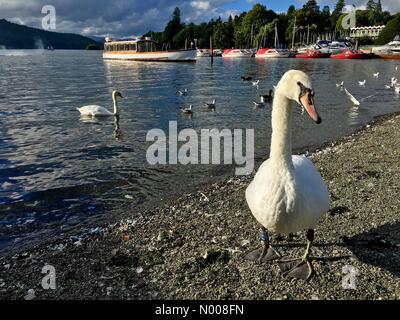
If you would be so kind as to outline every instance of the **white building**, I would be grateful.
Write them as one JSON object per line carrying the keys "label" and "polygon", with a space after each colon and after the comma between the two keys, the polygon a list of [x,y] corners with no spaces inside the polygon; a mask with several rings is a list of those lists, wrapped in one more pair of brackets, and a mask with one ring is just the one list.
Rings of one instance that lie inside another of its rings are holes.
{"label": "white building", "polygon": [[351,28],[350,35],[351,39],[356,39],[366,37],[373,39],[377,39],[380,33],[385,27],[384,25],[380,26],[375,26],[359,27]]}

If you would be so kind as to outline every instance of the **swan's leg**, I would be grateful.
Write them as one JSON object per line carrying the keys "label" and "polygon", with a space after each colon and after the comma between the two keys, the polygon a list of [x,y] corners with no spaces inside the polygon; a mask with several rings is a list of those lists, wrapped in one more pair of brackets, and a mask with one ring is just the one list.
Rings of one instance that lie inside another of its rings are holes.
{"label": "swan's leg", "polygon": [[260,230],[260,235],[261,247],[247,254],[245,257],[246,260],[255,261],[259,262],[259,263],[271,261],[272,260],[281,258],[281,255],[270,245],[270,241],[269,236],[267,231],[263,226]]}
{"label": "swan's leg", "polygon": [[312,266],[310,257],[311,247],[314,240],[314,230],[311,229],[306,232],[307,242],[308,240],[307,247],[305,253],[303,257],[294,259],[284,260],[279,263],[279,266],[284,277],[289,277],[306,280],[309,280],[314,272],[313,266]]}

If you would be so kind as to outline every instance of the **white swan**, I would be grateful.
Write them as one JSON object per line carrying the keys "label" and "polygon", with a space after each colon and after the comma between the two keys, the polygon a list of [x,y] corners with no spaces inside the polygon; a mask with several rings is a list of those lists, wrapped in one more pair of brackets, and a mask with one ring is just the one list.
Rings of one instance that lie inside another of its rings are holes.
{"label": "white swan", "polygon": [[379,78],[379,76],[380,72],[376,72],[378,73],[373,73],[373,75],[375,78]]}
{"label": "white swan", "polygon": [[253,215],[261,225],[261,237],[262,247],[249,253],[245,258],[250,260],[267,261],[280,258],[279,253],[270,246],[267,230],[279,234],[289,234],[308,229],[307,234],[308,245],[304,257],[280,263],[280,267],[284,276],[307,279],[311,276],[313,271],[309,255],[314,236],[314,229],[321,216],[329,210],[330,206],[329,194],[326,186],[312,162],[305,157],[292,155],[291,134],[292,108],[290,102],[295,101],[304,107],[310,116],[316,123],[320,123],[321,119],[315,109],[314,102],[314,96],[309,77],[301,71],[291,70],[286,73],[280,81],[275,92],[272,114],[272,130],[270,158],[262,164],[251,183],[246,190],[246,200]]}
{"label": "white swan", "polygon": [[359,106],[360,104],[360,103],[345,87],[344,90],[346,94],[353,103],[355,105]]}
{"label": "white swan", "polygon": [[117,97],[119,97],[123,98],[120,92],[118,91],[113,91],[112,95],[113,103],[113,111],[115,112],[111,112],[105,108],[101,106],[96,105],[92,105],[84,106],[76,109],[80,112],[81,116],[90,116],[94,117],[107,116],[117,116],[119,113],[118,106]]}
{"label": "white swan", "polygon": [[362,80],[364,81],[358,81],[360,87],[361,86],[365,86],[366,82],[366,80]]}

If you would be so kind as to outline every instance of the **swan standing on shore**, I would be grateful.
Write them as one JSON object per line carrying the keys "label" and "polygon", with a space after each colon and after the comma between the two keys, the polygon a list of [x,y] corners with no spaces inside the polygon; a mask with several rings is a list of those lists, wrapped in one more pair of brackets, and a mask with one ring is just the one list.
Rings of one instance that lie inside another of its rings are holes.
{"label": "swan standing on shore", "polygon": [[78,108],[77,109],[83,117],[84,116],[90,116],[94,117],[107,116],[117,116],[119,113],[118,106],[117,97],[123,98],[123,97],[119,91],[113,91],[112,95],[113,103],[113,111],[115,112],[111,112],[105,108],[101,106],[97,105],[91,105],[85,106]]}
{"label": "swan standing on shore", "polygon": [[295,101],[305,108],[309,115],[317,124],[322,123],[314,105],[314,95],[309,77],[301,71],[291,70],[282,77],[275,91],[272,114],[272,132],[270,154],[270,158],[261,165],[253,180],[246,190],[246,200],[253,215],[261,225],[261,231],[260,238],[262,246],[246,255],[246,259],[254,261],[264,262],[280,258],[281,256],[270,244],[268,230],[277,234],[289,234],[305,230],[308,243],[304,256],[299,258],[280,262],[280,268],[284,276],[305,279],[309,279],[314,271],[309,256],[312,243],[314,239],[314,229],[322,215],[330,209],[330,202],[328,190],[320,174],[316,169],[311,161],[302,156],[292,155],[291,134],[292,111],[291,100]]}

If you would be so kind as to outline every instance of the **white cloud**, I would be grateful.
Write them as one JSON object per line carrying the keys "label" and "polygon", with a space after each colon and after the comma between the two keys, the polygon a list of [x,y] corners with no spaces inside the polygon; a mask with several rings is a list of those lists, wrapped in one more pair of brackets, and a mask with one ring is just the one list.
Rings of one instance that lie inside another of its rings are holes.
{"label": "white cloud", "polygon": [[191,1],[191,6],[196,9],[201,10],[209,10],[210,8],[210,2],[208,1]]}

